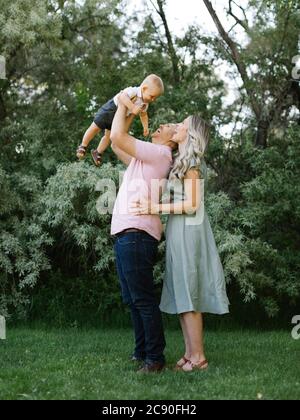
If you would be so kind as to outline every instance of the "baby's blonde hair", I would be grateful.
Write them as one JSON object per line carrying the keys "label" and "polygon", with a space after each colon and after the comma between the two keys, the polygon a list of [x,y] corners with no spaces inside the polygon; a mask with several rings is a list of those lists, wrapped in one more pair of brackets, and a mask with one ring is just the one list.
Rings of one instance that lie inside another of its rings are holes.
{"label": "baby's blonde hair", "polygon": [[146,86],[155,85],[161,95],[165,94],[164,93],[164,84],[161,78],[155,74],[150,74],[152,75],[147,76],[145,80],[143,81],[142,86]]}

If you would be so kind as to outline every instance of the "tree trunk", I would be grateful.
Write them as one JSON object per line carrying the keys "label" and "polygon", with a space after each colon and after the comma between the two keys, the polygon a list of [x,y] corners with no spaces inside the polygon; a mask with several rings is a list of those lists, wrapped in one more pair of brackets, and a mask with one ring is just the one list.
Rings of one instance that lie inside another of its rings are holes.
{"label": "tree trunk", "polygon": [[257,99],[255,93],[251,87],[250,81],[247,72],[247,68],[246,64],[243,60],[241,55],[239,51],[239,48],[235,41],[231,38],[229,34],[225,29],[220,20],[210,0],[203,0],[203,1],[215,24],[221,37],[226,44],[229,48],[230,53],[232,60],[235,64],[240,75],[243,81],[245,90],[246,90],[251,106],[257,120],[259,120],[261,113],[261,105]]}
{"label": "tree trunk", "polygon": [[6,118],[7,114],[6,108],[5,105],[1,91],[0,92],[0,122],[4,120]]}
{"label": "tree trunk", "polygon": [[179,59],[176,53],[172,37],[167,20],[163,5],[163,0],[157,0],[158,8],[159,8],[157,11],[162,20],[165,31],[166,37],[167,39],[168,51],[172,64],[173,76],[174,82],[177,87],[180,83],[180,78]]}
{"label": "tree trunk", "polygon": [[[294,81],[292,84],[291,90],[293,97],[295,106],[297,107],[300,112],[300,82],[298,81]],[[298,123],[300,126],[300,118],[299,116]]]}
{"label": "tree trunk", "polygon": [[258,122],[257,132],[255,141],[256,147],[265,148],[263,149],[267,148],[268,140],[269,129],[270,127],[270,122],[265,120],[262,120]]}

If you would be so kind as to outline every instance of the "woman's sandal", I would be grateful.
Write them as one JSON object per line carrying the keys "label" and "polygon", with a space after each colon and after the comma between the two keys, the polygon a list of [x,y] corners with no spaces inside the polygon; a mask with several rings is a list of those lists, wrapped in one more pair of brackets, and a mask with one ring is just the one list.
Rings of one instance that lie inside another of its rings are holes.
{"label": "woman's sandal", "polygon": [[102,161],[102,154],[101,154],[96,150],[94,150],[91,152],[94,163],[98,168],[101,165]]}
{"label": "woman's sandal", "polygon": [[86,155],[87,147],[86,147],[82,145],[80,145],[77,150],[77,158],[81,160],[83,160],[84,159]]}
{"label": "woman's sandal", "polygon": [[198,363],[193,363],[193,362],[189,360],[182,368],[181,371],[186,372],[192,372],[198,370],[206,370],[208,367],[208,361],[206,360],[203,361]]}
{"label": "woman's sandal", "polygon": [[183,366],[190,361],[185,357],[184,357],[180,359],[177,363],[174,369],[175,371],[179,371],[182,370]]}

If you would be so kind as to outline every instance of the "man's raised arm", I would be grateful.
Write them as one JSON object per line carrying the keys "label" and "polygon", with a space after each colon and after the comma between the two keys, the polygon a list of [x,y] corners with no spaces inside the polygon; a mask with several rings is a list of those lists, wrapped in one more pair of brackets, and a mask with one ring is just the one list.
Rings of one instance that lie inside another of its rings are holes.
{"label": "man's raised arm", "polygon": [[120,104],[119,105],[113,121],[111,133],[111,140],[114,145],[132,157],[136,157],[136,139],[128,134],[128,132],[130,125],[130,119],[126,118],[127,109],[124,105]]}

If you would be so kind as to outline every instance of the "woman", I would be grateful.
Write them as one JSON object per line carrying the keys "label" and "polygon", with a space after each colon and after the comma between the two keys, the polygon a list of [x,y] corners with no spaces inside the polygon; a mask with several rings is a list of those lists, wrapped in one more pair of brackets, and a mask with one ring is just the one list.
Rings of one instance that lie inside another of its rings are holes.
{"label": "woman", "polygon": [[185,356],[177,362],[176,369],[186,372],[205,369],[209,366],[204,351],[203,332],[203,313],[222,314],[228,313],[229,302],[227,297],[224,274],[215,241],[207,215],[204,208],[204,182],[207,170],[203,157],[209,140],[209,126],[203,119],[198,116],[187,117],[183,123],[177,125],[175,134],[172,140],[178,144],[178,151],[170,174],[168,188],[173,195],[173,202],[155,205],[147,202],[136,203],[136,214],[169,214],[166,232],[166,272],[160,308],[162,312],[170,314],[179,314],[185,343]]}

